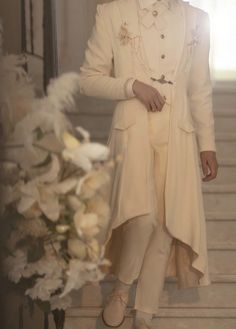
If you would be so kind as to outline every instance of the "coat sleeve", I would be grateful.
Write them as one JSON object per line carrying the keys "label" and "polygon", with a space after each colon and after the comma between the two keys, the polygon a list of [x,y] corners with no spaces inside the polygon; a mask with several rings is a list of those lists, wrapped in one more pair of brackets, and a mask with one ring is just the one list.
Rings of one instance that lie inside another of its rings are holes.
{"label": "coat sleeve", "polygon": [[196,129],[197,139],[199,151],[216,151],[215,134],[212,100],[212,86],[210,74],[209,63],[210,39],[209,14],[201,10],[199,17],[198,24],[198,34],[197,43],[194,50],[193,56],[193,60],[191,65],[188,91],[190,106],[192,115]]}
{"label": "coat sleeve", "polygon": [[113,66],[113,56],[112,41],[111,26],[107,11],[109,3],[102,4],[98,4],[96,8],[95,22],[89,39],[87,42],[87,47],[85,51],[85,58],[79,73],[79,81],[80,93],[89,96],[106,99],[117,100],[127,99],[133,97],[134,95],[131,88],[131,82],[133,81],[133,77],[116,77],[112,76]]}

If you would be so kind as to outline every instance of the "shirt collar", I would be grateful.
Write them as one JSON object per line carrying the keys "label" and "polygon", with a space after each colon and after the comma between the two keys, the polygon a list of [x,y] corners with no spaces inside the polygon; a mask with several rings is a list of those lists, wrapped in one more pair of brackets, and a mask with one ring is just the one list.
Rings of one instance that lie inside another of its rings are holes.
{"label": "shirt collar", "polygon": [[156,5],[164,5],[168,7],[171,5],[172,0],[138,0],[139,4],[141,9],[148,8],[153,5],[155,4]]}

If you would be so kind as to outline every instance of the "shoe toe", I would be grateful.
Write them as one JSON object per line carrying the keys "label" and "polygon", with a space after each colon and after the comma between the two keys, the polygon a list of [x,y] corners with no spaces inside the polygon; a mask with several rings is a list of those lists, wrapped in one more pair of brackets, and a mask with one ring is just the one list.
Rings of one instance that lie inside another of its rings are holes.
{"label": "shoe toe", "polygon": [[116,327],[120,326],[124,319],[124,311],[119,307],[116,306],[118,305],[113,305],[116,303],[111,303],[104,308],[102,315],[103,315],[103,319],[105,323],[106,324],[111,327]]}

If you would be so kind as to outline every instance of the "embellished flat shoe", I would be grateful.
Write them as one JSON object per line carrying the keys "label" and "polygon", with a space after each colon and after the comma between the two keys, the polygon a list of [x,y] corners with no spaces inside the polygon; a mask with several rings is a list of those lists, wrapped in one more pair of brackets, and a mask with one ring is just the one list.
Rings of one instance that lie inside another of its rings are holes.
{"label": "embellished flat shoe", "polygon": [[109,327],[116,328],[122,325],[125,319],[125,312],[128,301],[128,297],[129,293],[123,290],[119,289],[114,289],[110,295],[107,298],[106,304],[101,314],[104,324]]}

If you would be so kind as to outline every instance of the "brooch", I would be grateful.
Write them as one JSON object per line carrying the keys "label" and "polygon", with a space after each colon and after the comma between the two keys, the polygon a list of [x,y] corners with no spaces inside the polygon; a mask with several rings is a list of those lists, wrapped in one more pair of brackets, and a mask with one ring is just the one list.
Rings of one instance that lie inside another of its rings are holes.
{"label": "brooch", "polygon": [[135,45],[137,37],[138,38],[140,37],[138,36],[132,36],[132,34],[128,29],[128,24],[129,23],[125,22],[121,24],[120,29],[118,36],[119,39],[121,43],[121,45],[126,45],[130,43],[133,47]]}

